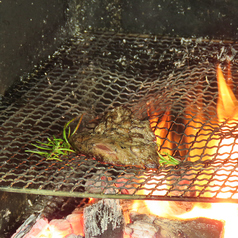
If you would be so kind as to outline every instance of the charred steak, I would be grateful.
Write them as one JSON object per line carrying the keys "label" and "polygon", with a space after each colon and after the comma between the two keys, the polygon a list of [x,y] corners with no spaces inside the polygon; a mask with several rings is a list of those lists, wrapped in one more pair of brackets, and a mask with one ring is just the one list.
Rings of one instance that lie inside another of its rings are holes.
{"label": "charred steak", "polygon": [[151,129],[148,121],[141,121],[134,118],[131,110],[125,107],[117,107],[112,110],[104,114],[96,126],[92,129],[86,129],[74,135],[70,138],[70,142],[73,148],[80,153],[92,156],[101,161],[117,165],[132,165],[150,168],[156,168],[159,166],[156,141],[155,136]]}

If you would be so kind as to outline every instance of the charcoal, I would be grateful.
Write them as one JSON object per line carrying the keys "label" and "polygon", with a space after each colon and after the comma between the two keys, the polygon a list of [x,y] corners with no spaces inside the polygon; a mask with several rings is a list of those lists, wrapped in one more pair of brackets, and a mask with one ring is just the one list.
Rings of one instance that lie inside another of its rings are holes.
{"label": "charcoal", "polygon": [[155,217],[154,216],[150,216],[145,214],[141,214],[136,212],[132,212],[131,211],[130,216],[131,223],[126,226],[125,230],[125,234],[131,237],[132,238],[141,238],[145,237],[150,238],[157,238],[159,233],[159,227],[154,224],[153,223],[155,219]]}
{"label": "charcoal", "polygon": [[159,234],[159,227],[153,224],[146,221],[138,221],[140,220],[136,221],[127,225],[125,229],[125,233],[126,235],[130,235],[131,238],[144,238],[142,237],[151,238],[157,238]]}
{"label": "charcoal", "polygon": [[35,223],[37,219],[37,217],[33,214],[27,218],[24,222],[17,230],[12,237],[17,238],[21,238],[25,236],[31,229],[32,227]]}
{"label": "charcoal", "polygon": [[170,201],[169,205],[171,213],[174,215],[178,215],[183,214],[187,212],[191,211],[194,206],[194,203],[192,202],[188,202],[174,201]]}
{"label": "charcoal", "polygon": [[125,223],[123,214],[122,209],[119,203],[119,200],[109,199],[105,199],[101,200],[97,203],[85,208],[84,211],[85,234],[85,238],[123,238],[123,234],[124,228]]}
{"label": "charcoal", "polygon": [[180,219],[164,218],[150,215],[136,213],[135,211],[130,214],[131,223],[126,225],[125,232],[128,235],[132,238],[141,238],[145,237],[152,238],[202,238],[221,238],[223,233],[224,225],[221,221],[216,220],[207,218],[197,218],[184,220]]}
{"label": "charcoal", "polygon": [[142,220],[149,223],[153,223],[155,219],[155,217],[154,216],[150,216],[145,214],[141,214],[133,211],[130,213],[130,218],[131,222],[140,221]]}
{"label": "charcoal", "polygon": [[[77,206],[83,202],[82,198],[61,197],[51,196],[46,196],[36,195],[26,194],[28,195],[22,194],[12,196],[12,193],[5,193],[5,196],[9,195],[12,198],[7,197],[12,210],[10,210],[11,214],[7,215],[6,212],[3,215],[0,220],[0,225],[6,237],[10,237],[18,228],[25,220],[25,222],[29,221],[29,217],[33,216],[33,215],[37,216],[41,215],[49,220],[63,218],[67,215],[71,213]],[[4,222],[3,224],[4,219],[12,224],[9,228],[5,231]],[[18,235],[25,234],[30,226],[24,229],[24,231],[20,231]],[[18,214],[17,218],[13,211]],[[18,210],[22,213],[19,214]],[[5,210],[2,209],[1,212]],[[12,219],[15,217],[15,220]],[[14,203],[11,202],[14,201]]]}
{"label": "charcoal", "polygon": [[0,201],[1,199],[0,208],[0,231],[1,235],[4,235],[4,237],[10,237],[22,223],[25,220],[33,213],[27,214],[26,215],[27,210],[28,210],[32,209],[30,200],[31,201],[35,196],[35,195],[28,194],[24,194],[8,192],[0,192]]}
{"label": "charcoal", "polygon": [[64,238],[83,238],[83,237],[79,235],[72,234],[66,237]]}
{"label": "charcoal", "polygon": [[64,217],[70,213],[74,210],[76,206],[82,202],[82,198],[78,198],[50,196],[42,196],[38,195],[33,201],[32,199],[32,206],[27,213],[28,215],[33,213],[37,213],[41,212],[43,216],[47,218],[48,220],[55,219],[59,219]]}
{"label": "charcoal", "polygon": [[206,218],[197,218],[185,220],[162,218],[157,218],[154,222],[160,229],[160,238],[172,238],[170,237],[179,238],[202,238],[200,237],[207,238],[221,238],[224,226],[224,224],[220,221],[212,219]]}

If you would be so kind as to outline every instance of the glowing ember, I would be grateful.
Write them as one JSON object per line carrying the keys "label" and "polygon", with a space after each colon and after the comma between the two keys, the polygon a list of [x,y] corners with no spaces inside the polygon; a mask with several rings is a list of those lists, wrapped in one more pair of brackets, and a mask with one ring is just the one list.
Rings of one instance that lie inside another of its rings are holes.
{"label": "glowing ember", "polygon": [[[36,223],[32,228],[30,232],[25,236],[23,237],[28,238],[62,238],[67,237],[67,236],[72,234],[84,236],[84,222],[83,215],[82,213],[78,214],[74,213],[69,215],[64,219],[56,219],[50,221],[50,223],[47,219],[43,218],[39,219]],[[16,237],[13,234],[12,238]]]}

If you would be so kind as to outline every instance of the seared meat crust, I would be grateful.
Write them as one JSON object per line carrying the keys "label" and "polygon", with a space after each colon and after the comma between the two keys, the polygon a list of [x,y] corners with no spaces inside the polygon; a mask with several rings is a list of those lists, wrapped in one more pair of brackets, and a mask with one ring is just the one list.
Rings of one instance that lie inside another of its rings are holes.
{"label": "seared meat crust", "polygon": [[132,165],[150,168],[156,168],[159,166],[156,141],[155,136],[151,129],[148,121],[142,121],[135,119],[130,109],[123,107],[117,107],[112,110],[104,114],[96,126],[92,129],[85,130],[71,137],[70,142],[74,149],[80,153],[92,156],[101,161],[108,163],[119,165]]}

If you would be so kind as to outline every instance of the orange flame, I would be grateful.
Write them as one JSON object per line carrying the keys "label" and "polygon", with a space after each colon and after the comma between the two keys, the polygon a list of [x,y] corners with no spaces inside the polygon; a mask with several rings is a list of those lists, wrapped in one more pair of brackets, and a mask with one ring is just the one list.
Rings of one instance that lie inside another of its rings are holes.
{"label": "orange flame", "polygon": [[[189,150],[192,144],[192,148],[188,152],[188,159],[191,161],[196,161],[201,160],[201,154],[206,155],[202,157],[202,161],[209,159],[223,160],[229,158],[229,160],[237,160],[238,156],[238,141],[237,136],[232,137],[232,136],[221,138],[219,136],[212,133],[217,122],[217,120],[212,121],[211,124],[206,124],[202,112],[203,107],[202,98],[198,95],[198,104],[189,104],[186,109],[186,117],[185,121],[187,126],[185,130],[186,137],[184,138],[185,144]],[[238,221],[238,204],[230,203],[204,204],[196,203],[192,210],[181,215],[176,215],[171,209],[170,202],[146,201],[142,202],[138,200],[133,207],[136,211],[141,204],[145,204],[148,213],[168,217],[172,215],[175,218],[187,219],[188,218],[205,217],[224,221],[225,227],[223,237],[228,238],[234,237],[236,233],[236,224]],[[238,102],[232,90],[233,87],[230,68],[228,65],[227,82],[224,77],[220,66],[217,66],[217,72],[218,88],[219,96],[217,104],[217,114],[218,124],[223,125],[221,131],[225,133],[236,125],[238,121]],[[238,167],[236,170],[230,163],[224,168],[220,169],[214,173],[214,171],[208,170],[197,178],[197,180],[201,180],[203,184],[210,180],[215,173],[215,177],[211,180],[214,181],[213,187],[214,191],[218,191],[218,188],[222,188],[220,192],[215,195],[219,198],[230,198],[233,193],[229,192],[236,182],[237,183],[234,189],[238,187]],[[158,144],[165,144],[161,138],[169,137],[168,128],[171,126],[169,113],[167,111],[159,124],[155,119],[150,119],[151,127],[156,128],[155,132]],[[150,184],[144,185],[144,190],[140,192],[147,195],[146,189],[153,187],[153,181]],[[212,191],[204,193],[207,196],[211,195]],[[166,147],[171,149],[172,145],[168,143]],[[235,194],[232,198],[238,198]],[[238,131],[232,134],[237,135]],[[229,174],[230,178],[228,180],[227,178]],[[157,179],[155,178],[154,185]]]}
{"label": "orange flame", "polygon": [[224,120],[231,119],[238,119],[238,109],[237,111],[238,102],[230,86],[231,85],[231,81],[229,84],[227,84],[222,72],[221,68],[222,67],[218,66],[217,71],[218,87],[219,93],[219,97],[218,101],[217,110],[218,118],[220,122],[224,122]]}
{"label": "orange flame", "polygon": [[[217,71],[218,83],[219,95],[217,107],[217,111],[219,122],[222,123],[227,122],[222,127],[222,132],[226,133],[230,131],[233,127],[237,125],[238,117],[238,109],[237,111],[238,102],[231,88],[232,86],[231,79],[228,84],[227,84],[222,72],[221,68],[222,67],[218,66]],[[238,181],[236,178],[238,175],[238,171],[236,168],[234,171],[234,166],[227,164],[225,168],[217,172],[217,185],[221,186],[223,187],[220,194],[218,194],[218,197],[226,198],[231,196],[231,193],[227,193],[227,188],[233,187],[235,182],[237,181],[237,187],[238,185]],[[229,160],[237,160],[238,156],[238,139],[234,136],[229,135],[229,136],[223,138],[220,144],[217,155],[216,159],[223,160],[229,158]],[[233,175],[228,181],[224,182],[227,175]],[[237,135],[238,131],[234,131],[233,135]],[[229,75],[230,69],[228,69],[228,77]],[[232,198],[238,198],[237,195]]]}
{"label": "orange flame", "polygon": [[[196,161],[200,159],[201,153],[206,154],[202,160],[212,159],[212,155],[217,151],[217,155],[215,159],[219,160],[223,160],[228,158],[232,160],[237,160],[238,156],[238,139],[230,137],[228,138],[224,137],[221,141],[213,139],[218,137],[209,138],[212,130],[214,130],[214,125],[204,125],[204,116],[202,113],[202,99],[200,96],[198,105],[188,106],[186,109],[187,115],[185,120],[187,125],[185,130],[186,138],[184,139],[188,149],[191,144],[195,149],[190,150],[189,156],[190,161]],[[163,201],[135,201],[132,210],[152,214],[159,216],[186,219],[198,217],[205,217],[224,221],[225,225],[224,238],[232,238],[236,232],[236,227],[238,220],[238,204],[229,203],[203,204],[197,203],[191,211],[180,215],[175,214],[171,207],[171,202]],[[220,66],[218,66],[217,71],[218,88],[219,96],[217,106],[217,116],[220,124],[226,123],[221,132],[227,132],[231,127],[235,125],[235,121],[238,121],[238,102],[232,90],[232,84],[230,68],[228,70],[228,83],[225,79]],[[152,115],[150,119],[151,127],[157,137],[157,142],[160,146],[160,151],[169,153],[171,156],[173,145],[171,142],[174,135],[170,132],[171,122],[171,116],[168,110],[158,123],[158,115]],[[214,191],[219,187],[223,188],[216,196],[220,198],[228,198],[232,195],[227,189],[234,185],[236,181],[238,186],[238,168],[234,170],[233,166],[228,164],[226,168],[218,170],[214,177]],[[83,235],[83,215],[78,213],[79,217],[70,216],[65,220],[59,222],[60,226],[65,225],[67,233],[72,232],[67,225],[70,223],[73,230],[78,234]],[[166,175],[160,174],[148,183],[142,186],[142,189],[136,194],[149,194],[154,187],[158,188],[158,182]],[[53,230],[58,222],[49,223],[43,220],[43,229],[52,233],[47,236],[41,236],[41,231],[37,237],[64,237],[59,235],[61,229]],[[166,182],[160,186],[161,192],[157,190],[153,192],[153,195],[165,195],[165,189],[169,186]],[[206,181],[203,177],[210,178],[212,173],[208,173],[197,178],[197,180]],[[228,174],[233,178],[226,179]],[[126,221],[130,221],[127,213]],[[196,141],[193,140],[196,133]],[[233,198],[238,198],[238,196],[233,196]],[[204,126],[201,130],[200,125]],[[163,138],[169,138],[165,141]],[[215,149],[219,146],[219,150]],[[205,152],[203,148],[207,148]],[[75,226],[80,223],[80,226]],[[208,140],[212,142],[207,143]]]}
{"label": "orange flame", "polygon": [[167,155],[172,155],[172,151],[174,151],[170,148],[174,148],[175,144],[172,142],[175,135],[174,134],[171,130],[172,125],[171,120],[172,122],[170,112],[168,109],[164,114],[161,119],[158,118],[159,114],[157,113],[152,114],[154,115],[150,115],[150,112],[148,112],[149,118],[150,116],[149,122],[150,120],[150,125],[156,137],[156,142],[158,146],[158,151],[165,157],[167,157]]}
{"label": "orange flame", "polygon": [[[230,130],[234,125],[234,121],[238,120],[238,109],[237,111],[238,102],[232,90],[232,83],[230,69],[229,67],[228,72],[229,82],[227,83],[225,79],[220,66],[217,66],[217,74],[218,88],[219,96],[217,104],[217,114],[218,120],[220,124],[225,123],[225,124],[222,128],[222,132],[226,132]],[[236,232],[236,224],[238,220],[238,204],[228,203],[217,204],[210,204],[210,209],[198,207],[199,205],[195,206],[193,210],[178,217],[182,218],[201,217],[206,217],[214,219],[218,219],[224,221],[225,225],[224,238],[229,238],[233,237]],[[232,194],[227,190],[231,190],[231,185],[233,188],[235,180],[237,180],[237,187],[238,185],[238,179],[235,178],[238,177],[238,169],[234,170],[234,166],[228,164],[225,168],[217,171],[215,177],[213,178],[214,184],[214,189],[215,191],[218,187],[222,187],[221,192],[217,194],[217,197],[222,198],[229,198]],[[216,147],[213,148],[213,150],[219,146],[217,153],[216,160],[223,160],[228,158],[237,160],[238,156],[238,139],[231,137],[225,137],[220,140],[216,140]],[[227,179],[228,175],[232,175],[232,178]],[[238,197],[233,196],[234,199]]]}

